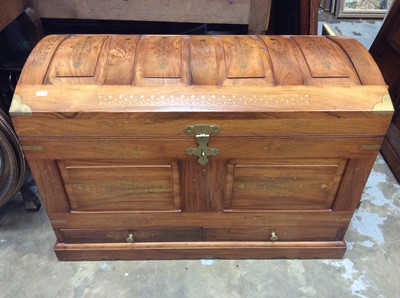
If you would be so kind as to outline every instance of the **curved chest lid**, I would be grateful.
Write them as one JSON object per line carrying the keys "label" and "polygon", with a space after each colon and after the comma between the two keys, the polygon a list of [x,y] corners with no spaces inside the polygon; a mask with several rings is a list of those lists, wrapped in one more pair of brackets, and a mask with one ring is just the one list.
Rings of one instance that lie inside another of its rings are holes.
{"label": "curved chest lid", "polygon": [[[295,36],[150,36],[128,35],[51,35],[42,40],[32,52],[21,74],[11,112],[23,114],[23,108],[39,112],[88,112],[105,111],[109,112],[134,111],[316,111],[344,110],[373,111],[376,104],[384,102],[383,96],[387,94],[387,88],[378,68],[366,49],[355,40],[341,37]],[[29,108],[18,105],[19,100]],[[391,109],[386,102],[385,111]]]}

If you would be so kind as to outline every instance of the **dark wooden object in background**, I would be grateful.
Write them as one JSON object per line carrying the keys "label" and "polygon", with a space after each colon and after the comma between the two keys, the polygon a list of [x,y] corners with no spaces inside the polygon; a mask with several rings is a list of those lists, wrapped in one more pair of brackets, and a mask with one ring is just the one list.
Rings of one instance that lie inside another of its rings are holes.
{"label": "dark wooden object in background", "polygon": [[[4,135],[3,144],[9,142],[12,146],[12,150],[6,151],[0,150],[1,158],[2,176],[0,180],[0,207],[8,202],[16,192],[21,191],[24,205],[27,210],[33,210],[37,211],[41,205],[32,176],[29,170],[25,166],[25,161],[23,153],[17,141],[13,136],[11,120],[6,115],[10,106],[11,100],[18,77],[24,63],[32,49],[43,36],[40,19],[36,12],[30,8],[23,11],[22,1],[16,0],[10,1],[1,1],[0,8],[0,107],[1,111],[0,116],[3,123]],[[5,183],[16,178],[19,182],[16,184]],[[18,160],[18,167],[9,161],[14,159]]]}
{"label": "dark wooden object in background", "polygon": [[2,0],[0,4],[0,32],[4,29],[12,22],[22,13],[24,9],[22,0]]}
{"label": "dark wooden object in background", "polygon": [[[340,258],[345,252],[344,235],[359,200],[390,120],[393,108],[387,94],[387,88],[377,66],[367,51],[355,40],[339,37],[283,36],[197,36],[55,35],[46,37],[33,51],[22,72],[11,108],[13,120],[57,237],[56,253],[60,260],[214,258]],[[209,157],[209,163],[203,166],[185,151],[197,145],[194,135],[184,133],[185,126],[198,124],[219,125],[220,132],[210,134],[208,147],[220,149],[219,155]]]}
{"label": "dark wooden object in background", "polygon": [[268,34],[282,34],[315,35],[317,34],[318,18],[318,0],[280,0],[278,1],[273,1],[272,5],[270,25],[268,29]]}
{"label": "dark wooden object in background", "polygon": [[386,82],[389,86],[389,90],[395,109],[394,117],[383,143],[381,152],[399,182],[400,180],[400,70],[400,0],[395,1],[384,22],[381,29],[376,38],[370,50],[371,55],[373,56],[381,71]]}

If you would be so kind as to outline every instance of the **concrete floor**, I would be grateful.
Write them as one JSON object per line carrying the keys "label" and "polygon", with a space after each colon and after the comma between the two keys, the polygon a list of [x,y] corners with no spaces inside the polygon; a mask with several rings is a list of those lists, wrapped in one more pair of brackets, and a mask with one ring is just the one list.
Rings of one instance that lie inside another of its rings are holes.
{"label": "concrete floor", "polygon": [[[343,260],[248,260],[140,261],[86,262],[59,262],[53,252],[55,237],[43,208],[37,213],[26,212],[23,208],[21,196],[17,196],[4,208],[0,210],[0,297],[176,297],[358,297],[400,297],[399,278],[400,258],[400,186],[395,180],[383,159],[379,155],[364,192],[360,209],[356,211],[346,237],[348,248]],[[328,20],[335,31],[358,38],[366,47],[370,45],[380,26],[381,21],[339,21],[322,14],[321,23]]]}
{"label": "concrete floor", "polygon": [[382,25],[383,21],[382,19],[335,19],[333,15],[329,13],[319,10],[318,34],[321,35],[322,27],[323,23],[328,23],[337,35],[343,35],[349,37],[355,38],[361,43],[368,49],[369,49],[378,32]]}
{"label": "concrete floor", "polygon": [[379,156],[366,186],[360,209],[356,212],[345,238],[348,244],[348,250],[342,260],[191,260],[169,261],[134,261],[58,262],[53,251],[55,237],[43,208],[37,213],[26,212],[23,208],[21,196],[17,196],[4,208],[0,212],[0,297],[177,297],[373,297],[399,297],[400,239],[400,186],[395,180],[383,159]]}

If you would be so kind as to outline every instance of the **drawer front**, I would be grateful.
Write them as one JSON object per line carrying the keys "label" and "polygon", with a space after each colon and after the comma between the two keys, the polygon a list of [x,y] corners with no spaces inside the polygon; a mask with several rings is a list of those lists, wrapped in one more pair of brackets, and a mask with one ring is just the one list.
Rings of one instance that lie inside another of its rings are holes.
{"label": "drawer front", "polygon": [[253,227],[215,227],[193,228],[149,228],[127,229],[60,229],[62,239],[59,239],[60,242],[69,243],[125,243],[148,242],[182,242],[205,241],[305,241],[331,241],[340,240],[336,238],[340,229],[337,227],[279,227],[275,228]]}
{"label": "drawer front", "polygon": [[205,227],[203,230],[203,239],[206,241],[329,241],[338,240],[337,237],[340,228],[334,227],[288,227],[266,228],[256,227],[252,228],[234,227],[230,228],[222,227]]}
{"label": "drawer front", "polygon": [[114,243],[147,242],[178,242],[197,241],[201,241],[202,237],[202,233],[201,228],[140,228],[136,229],[60,229],[62,239],[58,240],[67,243]]}

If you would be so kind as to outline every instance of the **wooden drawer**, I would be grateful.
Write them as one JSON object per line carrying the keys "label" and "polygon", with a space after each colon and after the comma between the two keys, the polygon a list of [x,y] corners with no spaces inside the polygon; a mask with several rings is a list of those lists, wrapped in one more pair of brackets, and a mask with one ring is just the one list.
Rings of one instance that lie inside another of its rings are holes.
{"label": "wooden drawer", "polygon": [[[127,243],[129,237],[134,242],[179,242],[204,241],[331,241],[338,240],[337,237],[340,228],[336,227],[281,227],[275,228],[251,227],[214,227],[194,228],[190,227],[188,228],[149,228],[127,229],[60,229],[60,242],[69,243]],[[277,239],[271,238],[273,232]]]}
{"label": "wooden drawer", "polygon": [[[337,235],[340,229],[336,227],[289,227],[267,228],[262,227],[250,228],[234,227],[230,228],[222,227],[205,227],[203,230],[203,239],[206,241],[277,241],[330,241],[337,240]],[[271,239],[272,233],[278,238],[275,240]]]}
{"label": "wooden drawer", "polygon": [[127,240],[131,233],[133,242],[169,242],[201,241],[202,237],[202,233],[201,228],[139,228],[137,229],[60,229],[62,240],[66,243],[124,243],[131,242]]}

